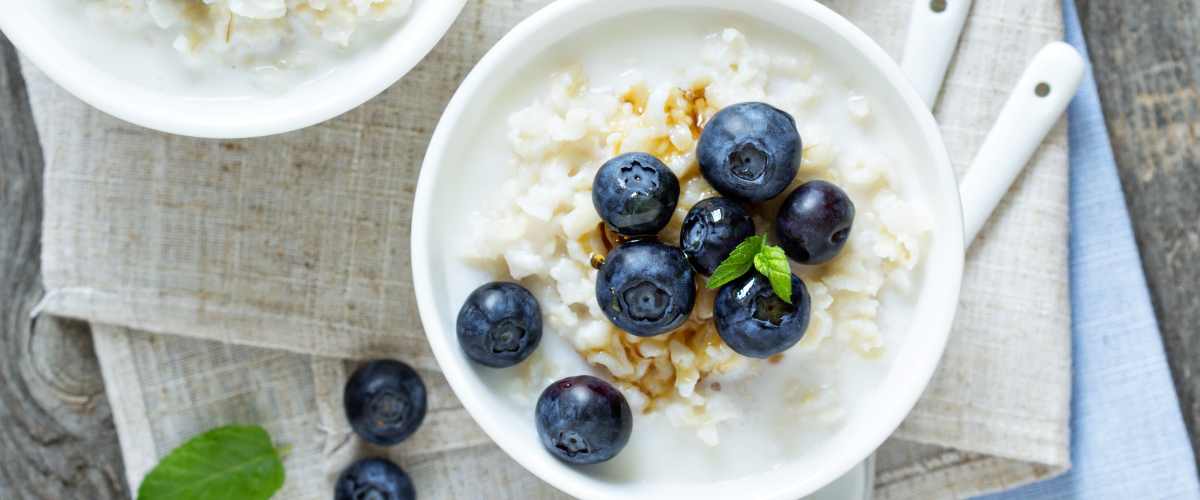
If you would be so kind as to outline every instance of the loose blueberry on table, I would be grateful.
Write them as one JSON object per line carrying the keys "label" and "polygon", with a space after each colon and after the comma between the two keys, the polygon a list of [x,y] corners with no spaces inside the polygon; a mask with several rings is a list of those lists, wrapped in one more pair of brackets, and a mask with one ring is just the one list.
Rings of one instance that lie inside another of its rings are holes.
{"label": "loose blueberry on table", "polygon": [[511,367],[528,358],[536,349],[542,337],[542,318],[540,308],[534,296],[525,288],[515,283],[493,282],[481,286],[471,293],[458,314],[456,327],[459,343],[464,352],[475,362],[495,368]]}
{"label": "loose blueberry on table", "polygon": [[728,106],[714,115],[702,132],[697,147],[697,156],[702,175],[718,191],[726,197],[752,202],[763,202],[776,196],[788,187],[797,173],[802,155],[802,143],[793,118],[785,112],[764,103],[750,102]]}
{"label": "loose blueberry on table", "polygon": [[680,327],[690,314],[694,305],[696,293],[693,271],[684,254],[679,248],[648,240],[636,240],[621,245],[610,252],[599,271],[596,284],[596,297],[599,305],[611,322],[620,328],[634,335],[645,337],[663,334]]}
{"label": "loose blueberry on table", "polygon": [[622,450],[629,440],[632,430],[632,412],[624,396],[607,382],[592,376],[583,375],[561,379],[543,391],[538,400],[535,411],[536,428],[543,445],[553,456],[567,463],[579,465],[594,464],[610,460]]}
{"label": "loose blueberry on table", "polygon": [[677,204],[680,191],[678,179],[668,167],[652,155],[634,152],[621,155],[605,162],[597,172],[592,185],[592,197],[595,208],[602,219],[618,233],[628,236],[653,235],[665,227],[670,220]]}
{"label": "loose blueberry on table", "polygon": [[809,324],[811,301],[803,280],[791,274],[791,303],[786,302],[777,295],[768,279],[754,270],[741,277],[721,287],[714,304],[714,313],[718,334],[727,345],[736,352],[747,357],[766,358],[786,350],[802,339]]}
{"label": "loose blueberry on table", "polygon": [[345,469],[338,478],[335,487],[335,500],[416,500],[416,493],[410,477],[398,466],[389,460],[381,458],[368,458],[356,462]]}
{"label": "loose blueberry on table", "polygon": [[781,245],[792,260],[802,264],[819,264],[827,262],[837,256],[848,240],[855,216],[855,206],[846,193],[835,185],[825,181],[817,180],[808,182],[798,187],[786,198],[777,215],[775,231]]}
{"label": "loose blueberry on table", "polygon": [[755,226],[750,214],[742,204],[727,198],[717,197],[700,201],[689,211],[683,222],[680,237],[680,246],[696,271],[704,275],[711,275],[721,262],[725,260],[739,243],[755,234]]}
{"label": "loose blueberry on table", "polygon": [[346,414],[353,430],[366,441],[381,446],[390,446],[399,443],[414,433],[423,421],[427,408],[426,389],[419,375],[409,365],[393,360],[376,360],[367,363],[355,371],[345,386],[343,401]]}

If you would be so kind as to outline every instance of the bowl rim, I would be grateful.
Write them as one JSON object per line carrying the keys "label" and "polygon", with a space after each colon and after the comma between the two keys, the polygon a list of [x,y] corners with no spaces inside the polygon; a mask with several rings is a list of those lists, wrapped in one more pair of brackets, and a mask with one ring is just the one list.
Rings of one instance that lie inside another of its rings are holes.
{"label": "bowl rim", "polygon": [[[107,114],[130,123],[162,132],[199,138],[222,139],[252,138],[294,131],[332,119],[360,106],[387,89],[412,70],[446,34],[465,6],[467,0],[430,0],[438,10],[436,17],[426,20],[415,29],[403,29],[392,34],[369,57],[379,62],[370,65],[370,73],[337,77],[346,81],[342,92],[316,101],[308,100],[285,113],[272,113],[257,117],[238,114],[235,120],[200,119],[168,108],[142,105],[129,95],[159,95],[154,91],[124,80],[95,66],[80,62],[83,56],[54,39],[52,31],[43,29],[41,23],[28,21],[28,15],[0,16],[0,28],[18,50],[54,82],[82,101]],[[402,39],[394,35],[401,32],[412,35]],[[20,0],[0,0],[0,8],[7,2]],[[19,13],[24,7],[12,6]],[[418,25],[408,22],[405,28]]]}
{"label": "bowl rim", "polygon": [[[536,40],[539,29],[576,9],[605,0],[559,0],[544,7],[521,22],[492,47],[466,77],[447,105],[430,141],[417,183],[411,230],[411,262],[418,310],[433,353],[449,384],[467,411],[486,433],[507,454],[540,479],[573,496],[583,498],[618,498],[620,494],[599,494],[575,473],[563,473],[556,469],[532,467],[523,456],[532,449],[541,452],[540,446],[517,442],[491,418],[476,387],[467,382],[464,370],[470,369],[451,341],[453,325],[442,325],[434,298],[431,270],[422,264],[430,261],[427,239],[431,229],[429,221],[433,202],[433,189],[440,175],[440,165],[450,146],[452,131],[468,112],[465,106],[514,51],[540,50],[545,44]],[[791,2],[787,0],[757,0],[754,4],[773,4],[810,17],[838,33],[868,61],[874,72],[885,76],[888,84],[896,90],[925,142],[921,147],[930,151],[946,188],[954,198],[945,202],[954,208],[947,227],[937,227],[949,247],[957,249],[938,265],[950,270],[944,285],[946,303],[938,305],[927,324],[937,327],[926,333],[929,349],[918,357],[919,365],[910,367],[912,383],[901,394],[890,394],[890,402],[869,436],[855,442],[872,444],[842,455],[821,472],[819,480],[778,486],[763,498],[786,500],[809,494],[830,483],[870,456],[896,429],[913,408],[932,378],[944,352],[957,308],[965,256],[961,204],[956,177],[939,128],[927,106],[917,93],[894,59],[864,32],[842,16],[818,2]],[[690,0],[676,0],[652,5],[646,8],[673,7]],[[750,8],[735,3],[725,8],[752,13]],[[591,25],[586,23],[575,30],[583,30]]]}

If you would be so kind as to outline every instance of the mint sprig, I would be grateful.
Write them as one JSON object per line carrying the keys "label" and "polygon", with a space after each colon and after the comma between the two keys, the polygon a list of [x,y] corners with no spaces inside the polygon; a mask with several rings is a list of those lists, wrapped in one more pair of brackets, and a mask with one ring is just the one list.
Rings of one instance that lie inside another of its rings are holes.
{"label": "mint sprig", "polygon": [[787,303],[792,303],[792,289],[791,272],[787,257],[783,249],[777,246],[764,245],[762,249],[754,258],[754,267],[769,280],[771,285],[777,296]]}
{"label": "mint sprig", "polygon": [[285,477],[280,450],[273,445],[270,436],[261,426],[226,426],[216,428],[194,437],[169,453],[144,479],[138,490],[137,500],[198,500],[214,498],[232,498],[248,500],[267,500],[282,487]]}
{"label": "mint sprig", "polygon": [[765,237],[756,235],[747,238],[740,243],[731,253],[714,271],[707,282],[707,288],[716,289],[736,279],[747,272],[753,267],[755,257],[762,249],[765,244]]}
{"label": "mint sprig", "polygon": [[706,285],[710,289],[716,289],[735,280],[753,268],[768,278],[775,294],[789,304],[792,300],[792,291],[791,272],[787,256],[782,248],[767,244],[764,235],[756,235],[747,238],[738,245],[731,253],[714,271]]}

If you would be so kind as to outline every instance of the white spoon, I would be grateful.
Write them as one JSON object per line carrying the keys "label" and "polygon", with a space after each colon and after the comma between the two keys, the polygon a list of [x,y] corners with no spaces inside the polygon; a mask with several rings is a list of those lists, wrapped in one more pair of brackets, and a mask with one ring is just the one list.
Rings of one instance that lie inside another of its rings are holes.
{"label": "white spoon", "polygon": [[[1074,48],[1062,42],[1053,42],[1038,53],[1023,74],[960,184],[960,193],[963,201],[965,238],[969,246],[1017,177],[1066,108],[1081,82],[1085,67],[1085,61]],[[926,104],[932,108],[940,91],[950,62],[956,50],[971,4],[971,0],[915,0],[901,66]]]}
{"label": "white spoon", "polygon": [[1064,111],[1081,83],[1085,68],[1085,61],[1074,48],[1063,42],[1053,42],[1039,51],[1018,82],[960,184],[960,193],[963,201],[965,237],[968,247],[1010,187]]}
{"label": "white spoon", "polygon": [[912,82],[918,93],[930,108],[934,107],[948,67],[953,57],[971,5],[971,0],[914,0],[913,12],[910,21],[901,66]]}

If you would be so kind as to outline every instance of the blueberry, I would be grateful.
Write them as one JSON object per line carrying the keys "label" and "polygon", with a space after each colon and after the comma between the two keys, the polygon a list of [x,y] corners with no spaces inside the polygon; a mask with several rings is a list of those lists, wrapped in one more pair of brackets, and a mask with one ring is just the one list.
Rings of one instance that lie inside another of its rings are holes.
{"label": "blueberry", "polygon": [[381,458],[368,458],[357,461],[345,469],[340,475],[335,485],[335,500],[416,500],[416,493],[410,477],[398,466],[389,460]]}
{"label": "blueberry", "polygon": [[792,304],[785,302],[775,294],[767,278],[756,271],[752,271],[721,288],[715,300],[714,313],[718,334],[730,348],[742,355],[757,358],[766,358],[786,350],[803,338],[809,322],[811,301],[804,283],[800,278],[792,274]]}
{"label": "blueberry", "polygon": [[602,219],[618,233],[629,236],[657,234],[669,222],[677,204],[680,190],[678,180],[673,172],[654,156],[644,153],[626,153],[610,160],[601,166],[595,177],[592,188],[592,197],[595,208]]}
{"label": "blueberry", "polygon": [[785,112],[763,103],[749,102],[729,106],[717,113],[704,128],[697,147],[698,161],[703,175],[714,188],[725,196],[744,201],[761,202],[771,199],[786,189],[796,175],[802,156],[802,143],[793,118]]}
{"label": "blueberry", "polygon": [[794,190],[785,200],[779,209],[776,220],[776,234],[787,255],[793,260],[802,264],[819,264],[832,260],[841,250],[849,238],[855,215],[855,206],[843,190],[828,182],[818,180],[805,183]]}
{"label": "blueberry", "polygon": [[678,328],[691,313],[695,300],[694,272],[681,249],[653,241],[638,240],[623,244],[610,252],[599,271],[596,286],[596,295],[598,303],[610,321],[620,328],[634,335],[645,337],[659,335]]}
{"label": "blueberry", "polygon": [[632,417],[631,410],[624,396],[607,382],[592,376],[582,375],[562,379],[547,387],[540,396],[536,405],[535,414],[536,427],[543,446],[555,457],[570,464],[583,465],[604,462],[616,456],[628,442],[632,431]]}
{"label": "blueberry", "polygon": [[471,293],[459,312],[456,326],[459,343],[464,352],[474,361],[490,367],[501,368],[513,366],[528,358],[536,349],[542,336],[542,318],[539,305],[533,295],[526,289],[516,283],[492,282],[481,286]]}
{"label": "blueberry", "polygon": [[685,254],[696,271],[704,275],[711,275],[718,265],[727,258],[736,246],[747,238],[755,234],[755,227],[750,215],[741,204],[726,198],[717,197],[702,200],[691,209],[683,221],[680,237],[680,243]]}
{"label": "blueberry", "polygon": [[365,440],[376,445],[389,446],[399,443],[415,432],[420,425],[426,413],[426,389],[419,375],[409,365],[393,360],[375,360],[367,363],[356,370],[347,382],[344,390],[343,401],[347,417],[354,431]]}

